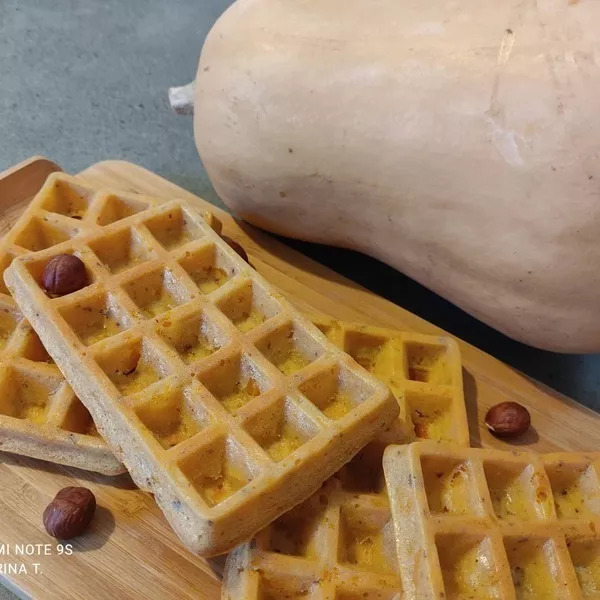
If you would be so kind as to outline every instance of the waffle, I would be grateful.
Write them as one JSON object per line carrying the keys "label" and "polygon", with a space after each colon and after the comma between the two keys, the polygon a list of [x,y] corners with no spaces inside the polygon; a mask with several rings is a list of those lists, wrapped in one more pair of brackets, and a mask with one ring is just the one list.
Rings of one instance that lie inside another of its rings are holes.
{"label": "waffle", "polygon": [[125,468],[114,456],[97,431],[89,413],[79,401],[45,350],[36,334],[12,303],[0,297],[0,450],[112,475],[124,472]]}
{"label": "waffle", "polygon": [[[35,333],[21,314],[0,277],[0,318],[0,349],[0,397],[5,399],[4,406],[0,406],[0,447],[6,451],[111,475],[124,472],[125,468],[114,456],[97,431],[89,413],[76,397],[47,353]],[[92,231],[102,226],[159,203],[164,200],[119,192],[97,191],[84,186],[74,178],[63,173],[53,173],[12,228],[0,241],[0,276],[15,256],[52,246],[73,236]],[[220,231],[221,223],[208,212],[202,215],[216,231]],[[16,384],[20,386],[20,394],[11,393]]]}
{"label": "waffle", "polygon": [[428,437],[468,445],[468,429],[462,389],[462,374],[458,345],[449,338],[429,336],[313,317],[312,321],[334,343],[392,389],[400,407],[400,416],[396,423],[367,446],[308,500],[271,524],[249,543],[237,548],[226,561],[222,600],[271,600],[283,598],[316,598],[320,599],[359,598],[388,600],[401,597],[401,585],[397,568],[392,526],[382,464],[382,455],[387,444],[405,442]]}
{"label": "waffle", "polygon": [[600,454],[559,453],[546,455],[465,448],[434,442],[419,442],[410,445],[388,447],[384,456],[384,469],[389,491],[396,534],[397,550],[403,585],[408,596],[425,600],[443,598],[447,600],[480,599],[493,600],[576,599],[600,597],[600,485],[598,479]]}
{"label": "waffle", "polygon": [[[83,185],[75,178],[59,171],[50,175],[43,186],[11,228],[0,241],[0,274],[4,272],[15,256],[45,249],[74,237],[90,232],[152,206],[162,203],[165,200],[135,194],[92,189]],[[15,305],[13,299],[5,285],[3,278],[0,278],[0,299]],[[210,213],[206,212],[202,215],[216,231],[220,231],[221,223]]]}
{"label": "waffle", "polygon": [[310,498],[269,525],[250,542],[236,548],[226,560],[222,590],[222,600],[277,600],[281,599],[332,600],[398,600],[402,599],[400,578],[397,570],[392,523],[381,463],[384,446],[371,443],[331,478]]}
{"label": "waffle", "polygon": [[[99,435],[87,410],[78,400],[45,350],[35,333],[20,313],[2,278],[0,279],[0,396],[4,399],[0,409],[0,446],[2,450],[108,474],[124,473],[125,468],[115,457]],[[106,223],[156,203],[151,199],[125,194],[98,193],[83,186],[72,177],[62,173],[56,173],[49,176],[45,184],[15,223],[14,227],[0,240],[0,272],[4,272],[14,257],[58,243],[80,233],[93,229],[97,223]]]}
{"label": "waffle", "polygon": [[469,446],[469,433],[463,391],[460,351],[456,342],[448,337],[423,335],[416,333],[369,326],[358,323],[341,322],[312,316],[312,321],[330,340],[391,389],[399,405],[400,411],[398,420],[380,439],[389,443],[404,443],[422,439],[449,441],[465,446]]}
{"label": "waffle", "polygon": [[[330,476],[397,417],[398,407],[390,390],[329,341],[232,250],[189,205],[174,200],[45,250],[15,258],[4,277],[22,310],[76,392],[88,408],[104,438],[127,467],[137,485],[152,492],[169,521],[189,549],[206,557],[227,551],[312,494]],[[87,266],[92,283],[80,291],[51,300],[38,284],[45,265],[55,254],[76,252]],[[127,258],[131,245],[138,247],[131,265]]]}

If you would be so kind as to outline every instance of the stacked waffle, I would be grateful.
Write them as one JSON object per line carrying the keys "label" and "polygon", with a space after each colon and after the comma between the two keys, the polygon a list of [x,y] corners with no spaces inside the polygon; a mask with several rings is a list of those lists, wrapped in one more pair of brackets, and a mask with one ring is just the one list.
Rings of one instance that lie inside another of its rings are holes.
{"label": "stacked waffle", "polygon": [[[90,190],[63,173],[51,177],[0,245],[0,262],[7,287],[0,289],[0,389],[0,436],[5,450],[111,474],[127,469],[138,486],[150,491],[187,548],[206,557],[232,550],[226,565],[222,598],[257,600],[300,598],[336,600],[422,598],[588,598],[600,591],[600,540],[595,540],[598,493],[595,456],[540,456],[470,449],[458,350],[453,340],[302,316],[218,236],[218,222],[181,200],[160,201],[131,194]],[[43,286],[43,272],[56,255],[75,255],[86,265],[87,285],[55,298]]]}
{"label": "stacked waffle", "polygon": [[389,444],[406,444],[418,438],[448,440],[465,446],[468,442],[468,430],[463,396],[460,359],[456,343],[449,339],[326,320],[315,320],[315,324],[335,343],[392,389],[400,408],[399,417],[329,480],[309,499],[271,524],[248,543],[237,548],[227,559],[223,589],[223,600],[271,600],[286,598],[398,600],[405,597],[396,558],[393,526],[382,464],[383,452]]}
{"label": "stacked waffle", "polygon": [[[12,295],[76,394],[86,406],[103,438],[140,487],[151,491],[172,526],[190,550],[207,556],[227,551],[306,498],[397,418],[398,406],[390,390],[323,335],[321,331],[297,311],[222,240],[206,218],[183,201],[153,202],[104,192],[92,193],[62,175],[52,175],[10,235],[16,245],[32,252],[18,252],[4,275]],[[78,290],[55,298],[42,287],[42,275],[50,260],[59,255],[75,255],[86,265],[88,284]]]}

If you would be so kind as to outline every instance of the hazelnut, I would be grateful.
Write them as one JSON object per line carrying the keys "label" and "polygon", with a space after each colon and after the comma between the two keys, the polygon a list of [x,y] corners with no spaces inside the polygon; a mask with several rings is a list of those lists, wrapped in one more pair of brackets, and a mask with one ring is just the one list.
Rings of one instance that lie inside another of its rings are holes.
{"label": "hazelnut", "polygon": [[485,419],[485,423],[489,430],[494,434],[501,437],[512,437],[517,436],[525,432],[530,426],[531,421],[529,412],[525,407],[515,402],[503,402],[492,407],[487,413]]}
{"label": "hazelnut", "polygon": [[228,236],[222,235],[222,239],[241,257],[248,263],[250,264],[249,258],[245,250],[242,245]]}
{"label": "hazelnut", "polygon": [[69,254],[61,254],[54,257],[47,263],[42,276],[42,286],[51,296],[62,296],[78,290],[86,286],[89,282],[85,264],[76,256]]}
{"label": "hazelnut", "polygon": [[43,523],[48,533],[57,539],[66,540],[77,536],[83,533],[89,524],[94,514],[96,506],[95,496],[89,489],[82,487],[66,487],[59,491],[53,500],[46,508],[43,514]]}

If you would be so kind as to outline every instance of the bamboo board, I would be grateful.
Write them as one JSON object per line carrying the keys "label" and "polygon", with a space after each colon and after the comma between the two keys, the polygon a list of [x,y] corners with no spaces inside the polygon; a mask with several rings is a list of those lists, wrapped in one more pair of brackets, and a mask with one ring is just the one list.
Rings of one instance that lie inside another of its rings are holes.
{"label": "bamboo board", "polygon": [[[110,478],[0,453],[0,576],[6,585],[24,597],[47,599],[174,599],[217,600],[220,596],[219,578],[223,559],[208,561],[194,557],[184,550],[148,494],[135,489],[128,476]],[[258,271],[275,285],[303,311],[387,327],[436,335],[446,333],[435,326],[360,287],[251,227],[234,221],[229,215],[143,168],[121,161],[107,161],[93,165],[78,175],[88,184],[169,197],[183,197],[213,211],[223,221],[224,232],[242,243]],[[597,433],[600,429],[600,415],[536,382],[470,345],[458,340],[463,358],[465,390],[472,446],[515,448],[490,436],[482,422],[488,406],[505,400],[514,400],[530,408],[534,427],[518,444],[539,451],[573,450],[598,450]],[[60,488],[69,485],[85,485],[95,492],[100,507],[91,530],[73,543],[73,555],[59,555],[56,543],[43,529],[41,515],[46,505]],[[59,168],[47,159],[32,158],[0,175],[0,233],[6,231],[49,173]],[[33,556],[2,555],[2,550],[15,550],[17,544],[50,544],[50,556],[35,547]],[[25,565],[28,574],[3,574],[6,564]]]}

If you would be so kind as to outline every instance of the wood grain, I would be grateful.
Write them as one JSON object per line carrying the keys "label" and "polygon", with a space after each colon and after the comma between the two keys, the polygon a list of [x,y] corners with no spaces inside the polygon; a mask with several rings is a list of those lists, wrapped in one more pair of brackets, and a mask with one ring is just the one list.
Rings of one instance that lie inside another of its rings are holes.
{"label": "wood grain", "polygon": [[[31,568],[28,575],[4,575],[4,581],[27,597],[50,599],[179,599],[215,600],[219,598],[219,576],[223,559],[209,562],[192,556],[182,548],[149,495],[136,490],[127,476],[112,479],[38,461],[3,455],[0,459],[0,509],[2,545],[51,543],[53,555],[28,557],[0,556],[0,563],[22,562]],[[373,294],[278,242],[267,235],[233,219],[227,214],[167,181],[135,165],[118,161],[107,161],[92,166],[78,175],[89,184],[169,197],[183,197],[215,212],[223,222],[225,232],[245,246],[254,266],[304,312],[436,335],[447,335],[442,330],[399,307]],[[465,391],[472,446],[515,448],[490,436],[482,422],[488,406],[504,400],[515,400],[530,408],[534,428],[519,444],[538,451],[571,450],[598,450],[597,433],[600,429],[600,416],[588,409],[534,381],[474,347],[459,340],[464,366]],[[75,542],[73,556],[57,556],[56,544],[42,529],[41,515],[45,506],[60,488],[67,485],[85,485],[95,492],[100,508],[92,530]],[[32,159],[0,175],[0,224],[8,227],[27,201],[40,187],[48,173],[59,168],[44,159]],[[32,564],[39,563],[40,574],[34,574]]]}

